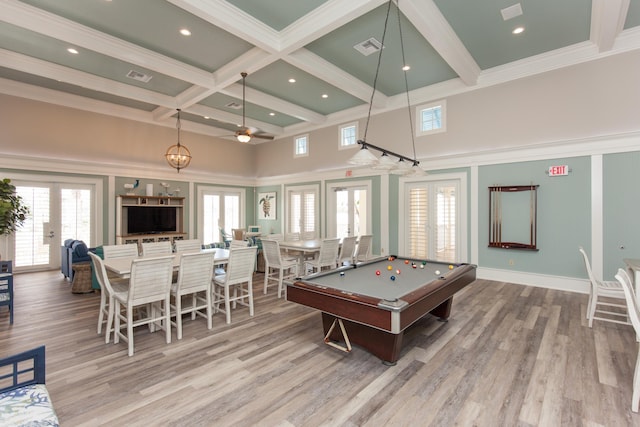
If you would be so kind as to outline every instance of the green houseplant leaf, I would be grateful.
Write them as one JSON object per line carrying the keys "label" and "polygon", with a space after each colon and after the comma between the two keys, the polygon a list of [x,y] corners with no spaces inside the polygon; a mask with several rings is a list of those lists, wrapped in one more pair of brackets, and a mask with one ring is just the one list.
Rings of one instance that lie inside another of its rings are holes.
{"label": "green houseplant leaf", "polygon": [[24,203],[23,199],[17,195],[15,186],[11,184],[11,179],[5,178],[0,183],[0,235],[9,235],[14,233],[18,228],[22,226],[29,213],[29,208]]}

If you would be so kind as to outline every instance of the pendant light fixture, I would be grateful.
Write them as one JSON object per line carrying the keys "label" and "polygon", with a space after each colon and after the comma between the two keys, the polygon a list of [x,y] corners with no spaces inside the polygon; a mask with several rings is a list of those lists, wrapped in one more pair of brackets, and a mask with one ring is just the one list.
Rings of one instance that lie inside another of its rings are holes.
{"label": "pendant light fixture", "polygon": [[[401,155],[380,147],[371,144],[366,141],[372,106],[377,84],[381,62],[382,54],[385,47],[385,40],[390,13],[393,0],[389,0],[387,10],[381,44],[382,46],[378,54],[378,59],[365,127],[363,139],[356,141],[362,147],[348,162],[352,164],[367,166],[380,170],[386,170],[392,173],[402,175],[426,175],[426,172],[419,166],[419,162],[416,157],[415,141],[407,77],[408,66],[405,57],[399,5],[399,0],[396,5],[400,44],[402,56],[405,85],[410,129],[413,151],[413,158]],[[372,149],[383,153],[379,159],[368,149]],[[393,160],[391,156],[395,157],[399,160]]]}
{"label": "pendant light fixture", "polygon": [[177,170],[178,173],[189,165],[192,157],[187,147],[181,144],[180,139],[181,125],[180,118],[180,114],[181,110],[177,108],[177,120],[176,124],[177,132],[177,144],[173,145],[166,150],[165,157],[169,165]]}

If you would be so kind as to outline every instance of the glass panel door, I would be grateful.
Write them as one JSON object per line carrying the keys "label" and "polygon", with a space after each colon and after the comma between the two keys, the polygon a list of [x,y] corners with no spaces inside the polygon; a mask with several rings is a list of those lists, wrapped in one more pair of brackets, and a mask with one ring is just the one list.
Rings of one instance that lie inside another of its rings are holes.
{"label": "glass panel door", "polygon": [[441,261],[454,261],[458,259],[458,224],[457,220],[458,210],[458,197],[459,189],[456,182],[449,182],[438,181],[434,182],[419,182],[406,184],[406,198],[408,205],[408,217],[405,223],[405,231],[407,238],[405,242],[407,256],[424,259],[431,259]]}
{"label": "glass panel door", "polygon": [[350,186],[339,185],[331,187],[330,192],[334,195],[330,197],[328,211],[329,222],[328,227],[328,236],[341,238],[349,236],[356,236],[368,234],[370,218],[369,197],[369,186],[365,185],[356,185]]}
{"label": "glass panel door", "polygon": [[317,214],[318,210],[318,189],[315,187],[302,187],[290,188],[287,190],[286,229],[286,235],[299,234],[301,238],[306,238],[303,236],[311,236],[318,239],[319,235]]}
{"label": "glass panel door", "polygon": [[59,246],[60,239],[56,235],[54,228],[51,223],[52,200],[52,190],[50,185],[40,186],[28,186],[16,185],[16,194],[22,198],[29,209],[30,214],[22,227],[18,229],[14,235],[14,265],[16,269],[33,267],[54,268],[53,261],[56,246]]}
{"label": "glass panel door", "polygon": [[77,185],[71,184],[16,181],[16,191],[24,200],[30,210],[30,214],[23,227],[17,230],[14,236],[14,265],[18,271],[60,268],[60,252],[62,243],[67,239],[83,240],[90,247],[94,246],[95,224],[94,214],[95,194],[95,187],[91,185]]}
{"label": "glass panel door", "polygon": [[201,201],[202,211],[198,217],[201,222],[198,229],[202,231],[201,239],[204,244],[222,243],[223,239],[220,230],[223,229],[229,236],[233,228],[240,228],[242,223],[241,207],[242,203],[242,194],[238,191],[229,191],[211,188],[210,189],[201,190]]}

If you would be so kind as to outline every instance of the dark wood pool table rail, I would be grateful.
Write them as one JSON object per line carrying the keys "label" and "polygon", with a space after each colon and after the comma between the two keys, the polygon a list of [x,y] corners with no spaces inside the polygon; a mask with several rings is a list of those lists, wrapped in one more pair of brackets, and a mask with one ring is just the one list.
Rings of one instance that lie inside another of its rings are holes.
{"label": "dark wood pool table rail", "polygon": [[[342,319],[349,338],[352,343],[363,347],[389,364],[395,364],[401,351],[404,330],[429,313],[443,320],[449,319],[454,294],[474,281],[476,277],[476,266],[468,264],[455,264],[455,268],[441,277],[431,281],[404,295],[399,301],[407,302],[400,307],[390,307],[380,298],[345,292],[321,284],[321,281],[307,282],[305,278],[288,285],[286,299],[306,306],[320,310],[322,314],[324,334],[327,334],[336,317]],[[328,338],[337,341],[344,340],[339,330],[335,329]]]}

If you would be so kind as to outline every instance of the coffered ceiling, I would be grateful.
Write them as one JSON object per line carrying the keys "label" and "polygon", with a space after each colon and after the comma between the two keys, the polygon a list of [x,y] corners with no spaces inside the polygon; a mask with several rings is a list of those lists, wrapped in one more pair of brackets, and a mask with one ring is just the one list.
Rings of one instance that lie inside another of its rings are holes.
{"label": "coffered ceiling", "polygon": [[[399,16],[396,3],[379,0],[0,0],[0,93],[23,97],[150,123],[174,126],[176,109],[182,109],[182,129],[220,137],[232,136],[242,122],[242,72],[246,72],[246,124],[260,134],[279,138],[365,117],[371,103],[373,113],[407,106],[403,64],[410,65],[406,80],[412,105],[621,52],[640,48],[640,0],[399,0]],[[524,29],[519,35],[511,33],[517,26]],[[376,48],[384,40],[381,58]],[[190,31],[189,36],[179,33],[183,28]]]}

